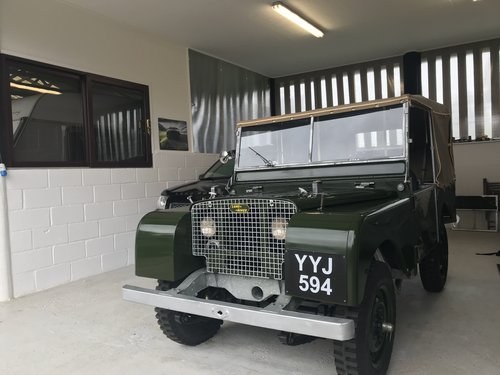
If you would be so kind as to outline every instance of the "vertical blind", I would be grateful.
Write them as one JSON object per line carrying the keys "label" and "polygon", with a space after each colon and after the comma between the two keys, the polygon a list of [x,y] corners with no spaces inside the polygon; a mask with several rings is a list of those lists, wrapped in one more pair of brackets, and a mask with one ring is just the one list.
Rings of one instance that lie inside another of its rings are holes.
{"label": "vertical blind", "polygon": [[189,57],[192,109],[193,147],[196,152],[216,153],[225,150],[235,149],[235,126],[238,121],[254,119],[270,115],[270,80],[266,77],[218,59],[190,50]]}
{"label": "vertical blind", "polygon": [[500,38],[482,42],[434,50],[422,53],[422,95],[444,104],[451,110],[452,116],[453,136],[457,139],[465,139],[469,137],[473,140],[481,137],[500,138],[500,98],[499,91],[500,87],[499,70]]}
{"label": "vertical blind", "polygon": [[[446,105],[452,113],[453,137],[457,139],[500,138],[500,68],[499,64],[500,46],[500,39],[486,41],[422,52],[421,71],[422,95]],[[403,92],[403,58],[394,58],[369,62],[279,78],[275,79],[276,104],[277,114],[287,114],[319,108],[383,98],[398,96]]]}
{"label": "vertical blind", "polygon": [[401,87],[402,77],[401,73],[402,57],[374,61],[366,63],[346,66],[308,73],[278,78],[275,80],[276,100],[276,114],[287,114],[321,108],[370,100],[392,97],[401,95]]}

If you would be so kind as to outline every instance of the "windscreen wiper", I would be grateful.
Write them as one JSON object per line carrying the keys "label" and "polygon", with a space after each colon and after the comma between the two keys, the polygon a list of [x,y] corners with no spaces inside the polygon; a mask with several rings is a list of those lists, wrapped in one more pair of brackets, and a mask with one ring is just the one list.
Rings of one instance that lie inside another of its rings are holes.
{"label": "windscreen wiper", "polygon": [[261,158],[267,167],[274,167],[274,166],[273,162],[268,159],[251,147],[247,147],[251,150],[258,156]]}

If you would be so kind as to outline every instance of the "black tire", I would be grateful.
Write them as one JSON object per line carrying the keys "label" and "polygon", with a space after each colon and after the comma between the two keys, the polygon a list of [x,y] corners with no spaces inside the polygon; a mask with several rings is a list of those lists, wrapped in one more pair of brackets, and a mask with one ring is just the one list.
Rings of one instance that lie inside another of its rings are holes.
{"label": "black tire", "polygon": [[386,374],[390,361],[395,334],[396,318],[396,306],[394,285],[389,267],[385,264],[380,262],[374,262],[369,273],[363,301],[359,308],[337,308],[341,316],[355,320],[356,325],[355,338],[348,341],[334,341],[334,350],[335,362],[338,375],[382,375]]}
{"label": "black tire", "polygon": [[448,267],[448,246],[447,233],[444,224],[440,224],[440,241],[431,251],[428,255],[421,260],[419,264],[419,271],[422,284],[425,290],[434,293],[442,291],[447,281]]}
{"label": "black tire", "polygon": [[[170,339],[180,344],[191,346],[196,346],[212,338],[219,330],[223,322],[222,320],[208,318],[190,314],[174,311],[156,307],[155,310],[158,323],[164,334]],[[164,291],[168,290],[176,286],[164,281],[159,280],[156,289]]]}

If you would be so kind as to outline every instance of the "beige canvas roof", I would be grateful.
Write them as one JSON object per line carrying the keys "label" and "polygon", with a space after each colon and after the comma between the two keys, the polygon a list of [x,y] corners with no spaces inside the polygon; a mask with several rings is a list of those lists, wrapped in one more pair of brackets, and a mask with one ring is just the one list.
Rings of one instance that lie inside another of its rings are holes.
{"label": "beige canvas roof", "polygon": [[454,183],[455,179],[452,144],[451,123],[450,113],[446,106],[421,96],[408,94],[397,97],[343,105],[297,113],[270,117],[254,120],[239,122],[236,126],[241,127],[255,126],[289,121],[298,119],[350,112],[373,109],[400,104],[407,103],[429,109],[432,114],[432,129],[434,140],[434,153],[436,161],[436,179],[438,186],[445,187]]}

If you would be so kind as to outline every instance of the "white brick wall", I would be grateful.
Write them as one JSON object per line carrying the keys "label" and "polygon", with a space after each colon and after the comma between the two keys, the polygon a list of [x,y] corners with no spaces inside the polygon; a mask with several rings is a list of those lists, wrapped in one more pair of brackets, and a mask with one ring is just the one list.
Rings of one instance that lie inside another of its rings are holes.
{"label": "white brick wall", "polygon": [[10,169],[7,179],[7,189],[14,289],[16,297],[126,266],[134,262],[134,251],[135,231],[140,218],[146,213],[155,209],[157,198],[163,189],[194,179],[216,160],[216,156],[211,154],[196,154],[185,152],[160,152],[154,155],[154,168],[123,169]]}

